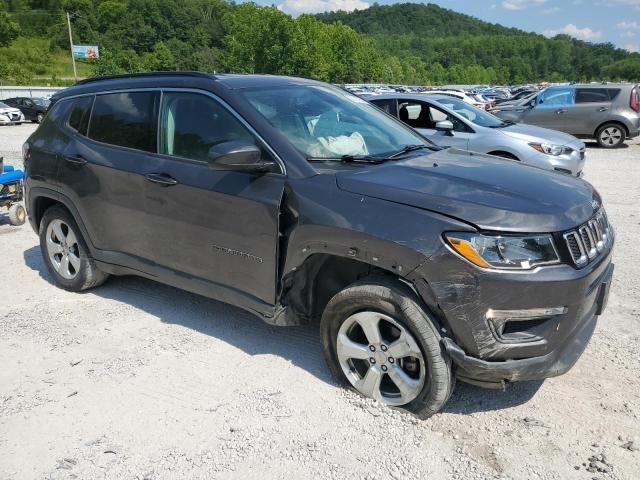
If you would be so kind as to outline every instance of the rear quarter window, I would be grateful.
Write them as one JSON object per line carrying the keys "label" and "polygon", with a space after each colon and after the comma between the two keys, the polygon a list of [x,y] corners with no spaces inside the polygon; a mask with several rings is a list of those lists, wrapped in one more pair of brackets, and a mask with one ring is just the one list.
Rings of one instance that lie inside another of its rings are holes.
{"label": "rear quarter window", "polygon": [[68,125],[82,135],[86,135],[88,128],[90,115],[94,97],[90,96],[88,97],[82,97],[75,100],[71,108],[71,112],[69,116]]}
{"label": "rear quarter window", "polygon": [[158,102],[159,98],[158,92],[128,92],[120,93],[96,95],[89,127],[89,138],[104,143],[151,152],[156,152]]}

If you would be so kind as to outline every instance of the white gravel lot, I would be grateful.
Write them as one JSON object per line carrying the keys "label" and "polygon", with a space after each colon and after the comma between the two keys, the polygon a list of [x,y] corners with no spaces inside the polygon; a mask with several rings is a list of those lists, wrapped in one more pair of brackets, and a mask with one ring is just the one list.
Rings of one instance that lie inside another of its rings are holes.
{"label": "white gravel lot", "polygon": [[[316,326],[276,329],[233,307],[146,280],[131,277],[113,278],[103,287],[81,294],[68,293],[53,286],[43,263],[36,236],[29,226],[12,227],[0,212],[0,479],[208,479],[287,478],[432,479],[640,479],[640,314],[640,141],[634,141],[626,148],[609,152],[590,146],[585,177],[602,193],[610,219],[617,229],[616,270],[609,305],[585,354],[569,374],[542,382],[516,383],[504,393],[459,384],[445,412],[423,422],[336,387],[323,361]],[[0,127],[0,155],[19,165],[19,147],[35,127],[30,124],[17,127]]]}

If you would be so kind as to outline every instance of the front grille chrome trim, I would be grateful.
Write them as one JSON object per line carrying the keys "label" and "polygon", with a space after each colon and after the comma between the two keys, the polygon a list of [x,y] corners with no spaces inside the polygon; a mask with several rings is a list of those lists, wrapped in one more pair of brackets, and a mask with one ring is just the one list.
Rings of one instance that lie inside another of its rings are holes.
{"label": "front grille chrome trim", "polygon": [[606,250],[612,238],[612,230],[610,226],[605,212],[602,208],[593,218],[576,229],[563,234],[566,246],[573,261],[576,266],[581,267],[593,260]]}

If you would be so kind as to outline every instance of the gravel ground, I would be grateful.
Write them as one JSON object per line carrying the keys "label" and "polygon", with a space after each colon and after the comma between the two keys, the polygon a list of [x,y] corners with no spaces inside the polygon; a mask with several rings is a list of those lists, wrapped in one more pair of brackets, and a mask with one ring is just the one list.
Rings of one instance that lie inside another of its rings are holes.
{"label": "gravel ground", "polygon": [[[569,374],[545,381],[515,384],[505,392],[484,390],[459,383],[446,411],[424,422],[337,388],[324,364],[315,327],[276,329],[233,307],[146,280],[129,277],[111,279],[104,287],[79,295],[54,288],[44,266],[35,235],[28,225],[16,229],[0,214],[1,269],[0,346],[0,479],[73,479],[276,478],[447,479],[640,479],[640,414],[640,287],[638,239],[640,235],[640,141],[634,141],[626,148],[608,152],[589,146],[586,176],[602,193],[612,223],[617,227],[616,271],[609,305],[585,354]],[[34,129],[32,125],[0,128],[0,153],[19,166],[19,146]]]}

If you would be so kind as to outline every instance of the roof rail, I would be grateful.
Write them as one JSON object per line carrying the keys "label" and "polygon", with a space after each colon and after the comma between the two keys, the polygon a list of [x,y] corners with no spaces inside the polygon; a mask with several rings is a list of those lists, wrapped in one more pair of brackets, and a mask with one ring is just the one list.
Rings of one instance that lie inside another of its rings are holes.
{"label": "roof rail", "polygon": [[185,76],[215,79],[215,75],[209,73],[194,71],[162,71],[160,72],[151,72],[135,73],[103,76],[88,78],[77,82],[73,85],[84,85],[98,81],[131,78],[159,77],[170,76]]}

